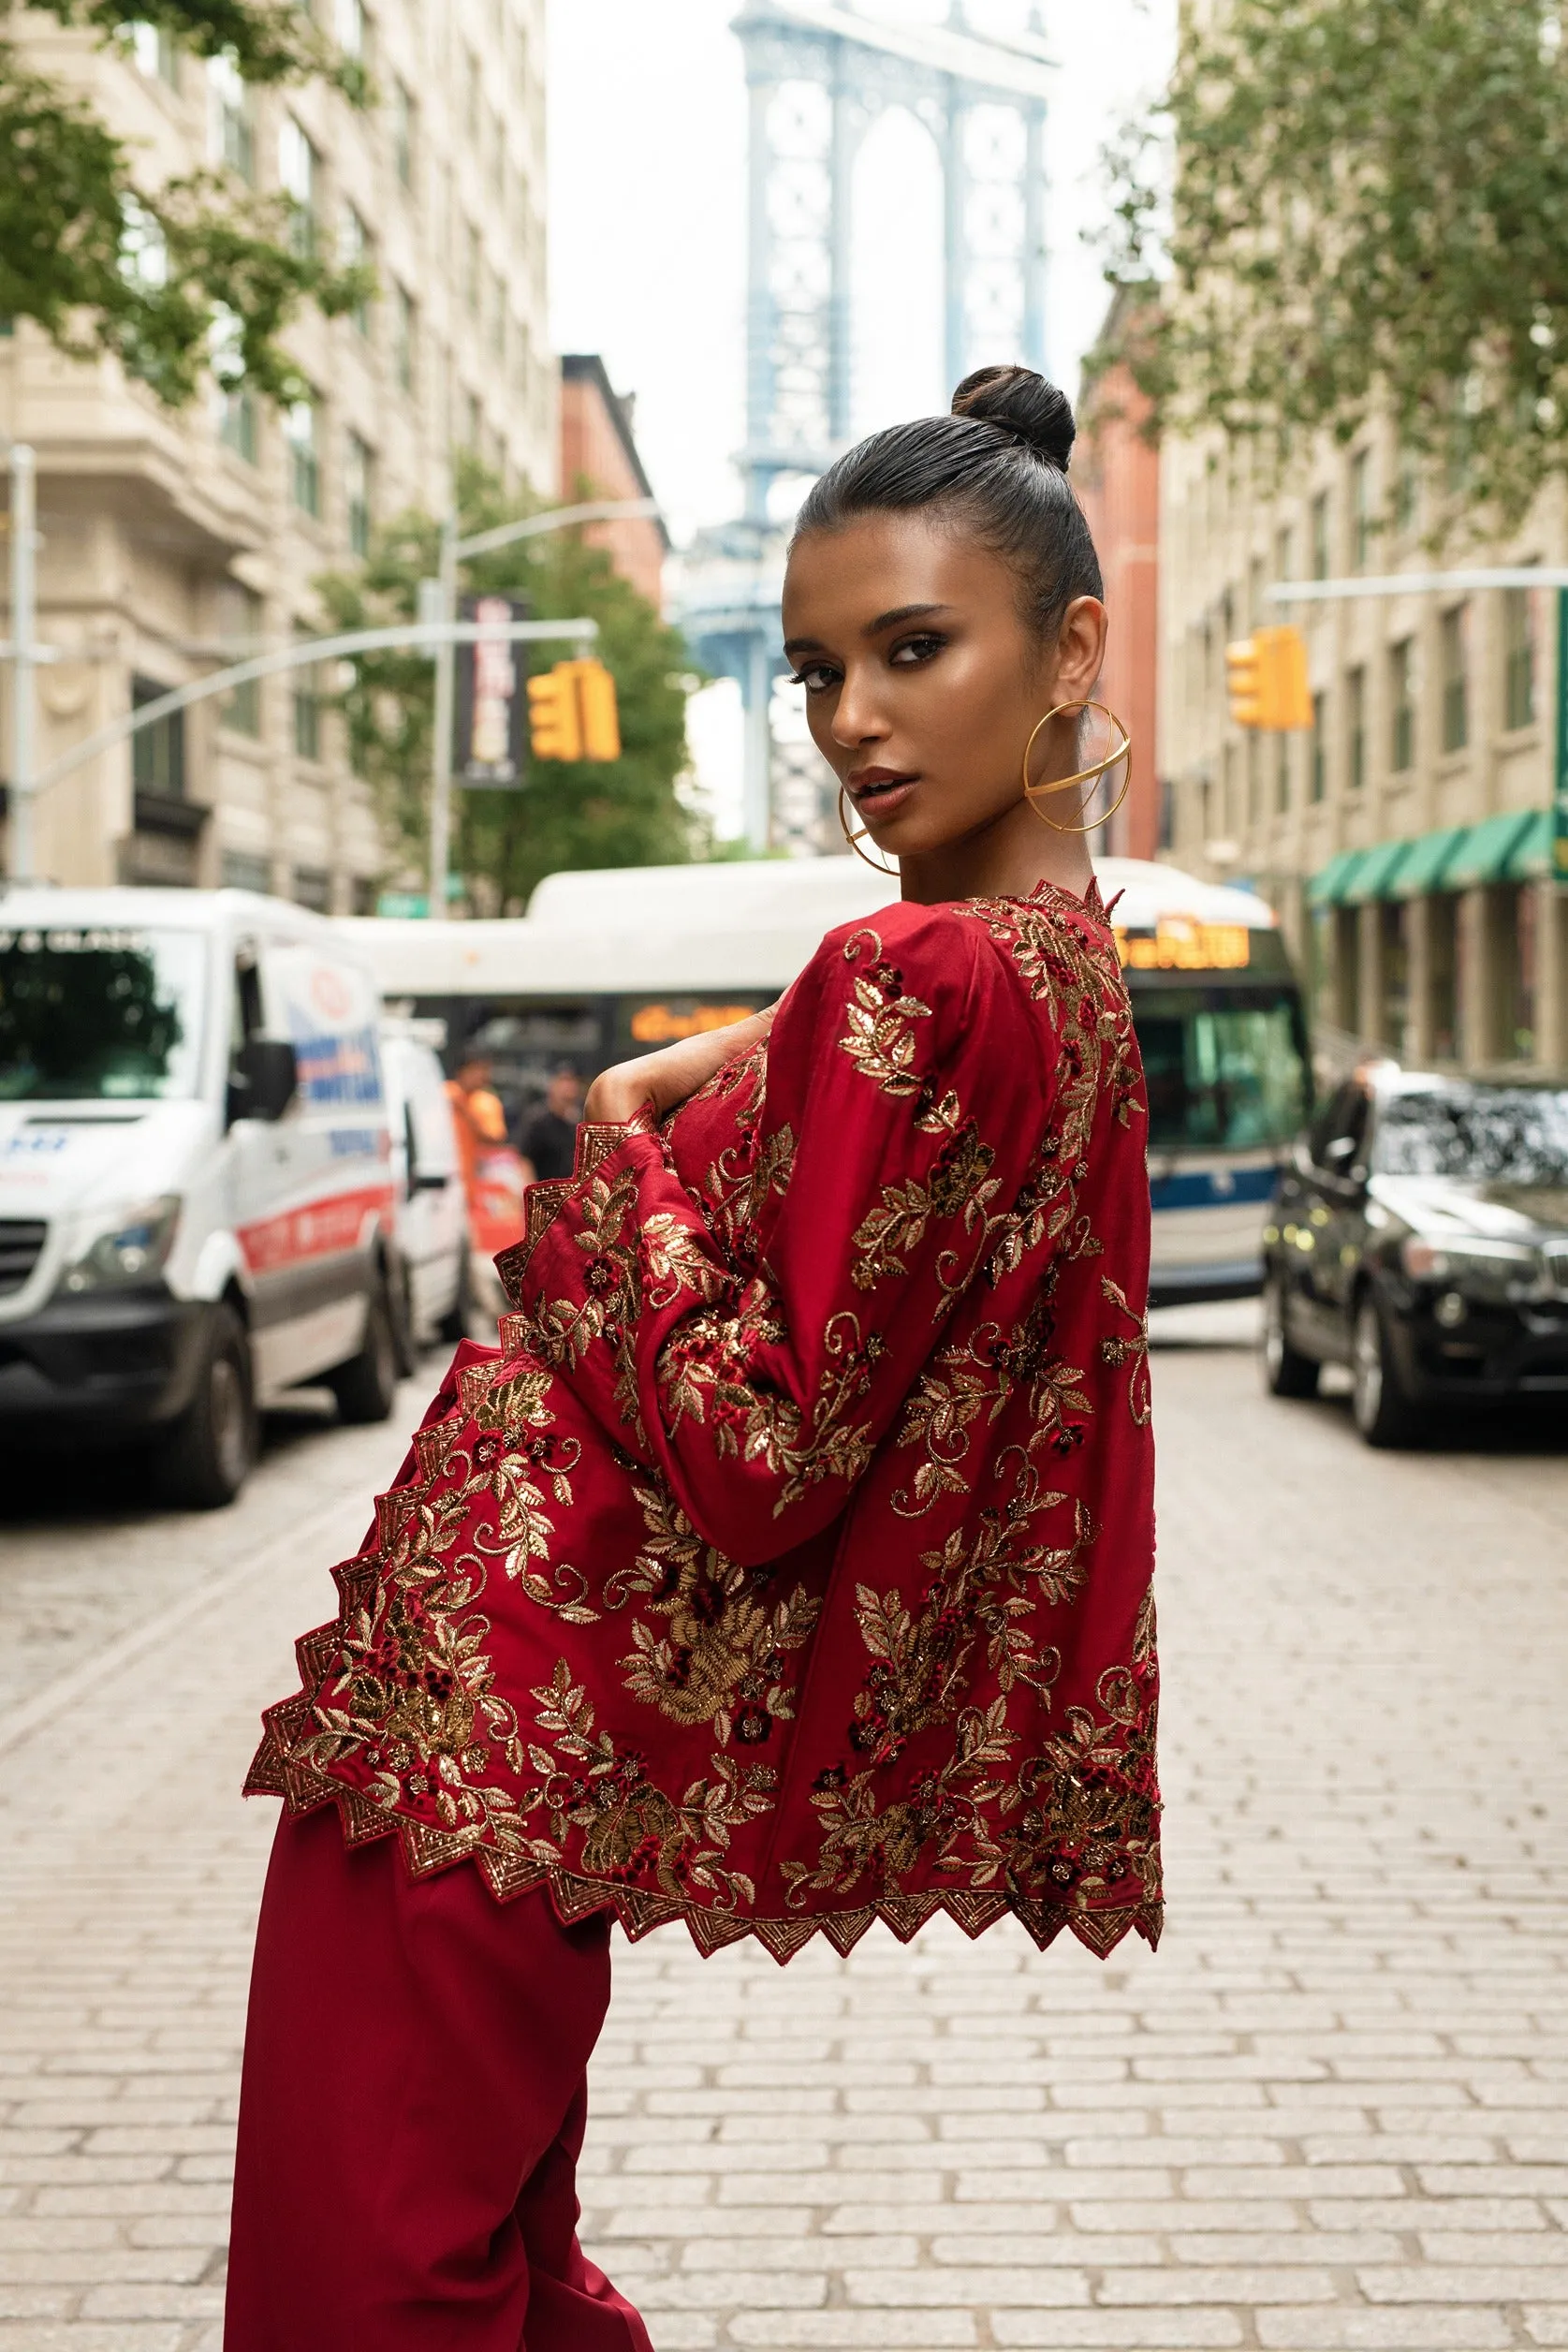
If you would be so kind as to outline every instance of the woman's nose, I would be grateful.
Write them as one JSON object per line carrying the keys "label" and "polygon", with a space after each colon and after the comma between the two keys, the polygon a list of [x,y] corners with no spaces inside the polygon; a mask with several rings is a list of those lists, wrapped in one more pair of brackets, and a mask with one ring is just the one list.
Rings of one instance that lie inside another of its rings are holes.
{"label": "woman's nose", "polygon": [[857,680],[852,672],[846,678],[838,697],[831,722],[831,731],[835,741],[847,748],[884,739],[887,731],[886,720],[877,707],[868,681]]}

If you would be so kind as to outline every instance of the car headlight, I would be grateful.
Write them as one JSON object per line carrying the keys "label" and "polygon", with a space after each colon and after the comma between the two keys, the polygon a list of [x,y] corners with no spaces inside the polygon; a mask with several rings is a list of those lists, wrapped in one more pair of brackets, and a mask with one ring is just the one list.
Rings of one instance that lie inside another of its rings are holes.
{"label": "car headlight", "polygon": [[1401,1263],[1406,1273],[1416,1279],[1462,1284],[1467,1281],[1494,1287],[1531,1283],[1538,1272],[1537,1253],[1525,1244],[1469,1236],[1440,1242],[1413,1233],[1401,1244]]}
{"label": "car headlight", "polygon": [[79,1241],[75,1257],[65,1275],[62,1287],[67,1294],[145,1283],[161,1272],[172,1247],[181,1207],[180,1196],[169,1195],[105,1209],[84,1226],[85,1242]]}

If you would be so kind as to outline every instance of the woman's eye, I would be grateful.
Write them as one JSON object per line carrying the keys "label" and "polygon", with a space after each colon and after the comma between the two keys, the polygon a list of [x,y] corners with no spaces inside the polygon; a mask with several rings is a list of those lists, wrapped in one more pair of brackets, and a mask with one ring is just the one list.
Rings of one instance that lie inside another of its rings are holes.
{"label": "woman's eye", "polygon": [[831,665],[821,663],[808,663],[791,674],[791,684],[804,686],[809,695],[825,692],[839,680],[839,673]]}
{"label": "woman's eye", "polygon": [[939,635],[927,633],[903,639],[894,647],[889,657],[891,662],[899,666],[916,666],[929,660],[943,648],[946,640]]}

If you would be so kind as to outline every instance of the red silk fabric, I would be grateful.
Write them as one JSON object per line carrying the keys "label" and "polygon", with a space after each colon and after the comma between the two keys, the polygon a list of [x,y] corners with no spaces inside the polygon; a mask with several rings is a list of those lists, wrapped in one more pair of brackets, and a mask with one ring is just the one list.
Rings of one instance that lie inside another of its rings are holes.
{"label": "red silk fabric", "polygon": [[302,1691],[272,1711],[249,1785],[303,1808],[335,1799],[351,1840],[397,1831],[416,1873],[473,1857],[503,1897],[545,1883],[566,1919],[610,1905],[633,1934],[681,1916],[704,1949],[754,1932],[783,1960],[819,1928],[843,1949],[879,1915],[906,1936],[940,1907],[973,1933],[1014,1914],[1044,1946],[1064,1925],[1102,1953],[1134,1927],[1153,1942],[1161,1920],[1154,1726],[1152,1456],[1145,1330],[1149,1234],[1143,1081],[1113,938],[1100,905],[1044,885],[1029,897],[899,906],[830,934],[780,1007],[767,1048],[729,1065],[665,1125],[585,1126],[572,1181],[534,1188],[527,1240],[498,1261],[514,1304],[498,1351],[461,1350],[363,1551],[339,1571],[340,1618],[300,1643]]}

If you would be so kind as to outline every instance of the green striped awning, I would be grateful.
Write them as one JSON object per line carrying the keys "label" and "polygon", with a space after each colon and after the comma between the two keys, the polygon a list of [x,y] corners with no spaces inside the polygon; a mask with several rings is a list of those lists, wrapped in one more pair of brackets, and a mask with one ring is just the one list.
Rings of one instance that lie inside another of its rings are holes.
{"label": "green striped awning", "polygon": [[1339,904],[1356,905],[1394,897],[1397,876],[1415,845],[1406,840],[1383,843],[1364,852],[1341,892]]}
{"label": "green striped awning", "polygon": [[1549,808],[1531,812],[1525,829],[1510,852],[1503,878],[1519,882],[1550,878],[1554,874],[1554,829],[1553,813]]}
{"label": "green striped awning", "polygon": [[1306,895],[1309,904],[1317,907],[1334,906],[1345,903],[1347,890],[1369,852],[1356,848],[1341,852],[1308,883]]}
{"label": "green striped awning", "polygon": [[1497,814],[1470,828],[1443,875],[1444,889],[1458,889],[1504,879],[1509,875],[1512,859],[1530,831],[1535,813],[1529,810]]}
{"label": "green striped awning", "polygon": [[1407,844],[1407,855],[1392,880],[1389,895],[1397,899],[1408,899],[1438,890],[1446,886],[1448,870],[1470,829],[1458,826],[1430,831]]}

